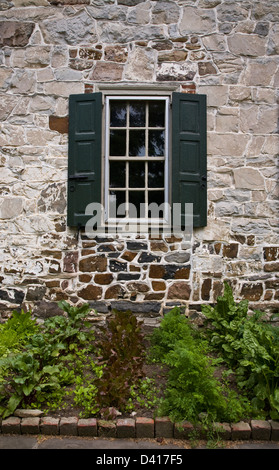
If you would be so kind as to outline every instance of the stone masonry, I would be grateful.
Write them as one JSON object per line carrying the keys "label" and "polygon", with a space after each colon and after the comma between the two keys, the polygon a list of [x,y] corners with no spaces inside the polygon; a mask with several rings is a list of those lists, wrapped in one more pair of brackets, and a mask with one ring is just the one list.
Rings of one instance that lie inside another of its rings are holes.
{"label": "stone masonry", "polygon": [[[191,309],[199,309],[202,303],[214,302],[222,292],[224,279],[231,283],[236,298],[249,300],[252,306],[269,311],[278,311],[279,302],[278,145],[279,39],[279,6],[277,1],[188,0],[182,1],[105,0],[0,0],[0,118],[1,122],[0,145],[1,178],[0,189],[0,315],[4,318],[12,308],[30,307],[38,317],[57,313],[56,301],[64,299],[75,304],[88,300],[100,313],[106,313],[110,307],[129,308],[147,318],[156,317],[176,303]],[[208,224],[205,228],[195,229],[190,244],[172,236],[89,239],[82,233],[66,227],[66,193],[68,141],[68,98],[70,94],[94,92],[101,83],[157,85],[175,84],[181,92],[206,94],[208,103]]]}

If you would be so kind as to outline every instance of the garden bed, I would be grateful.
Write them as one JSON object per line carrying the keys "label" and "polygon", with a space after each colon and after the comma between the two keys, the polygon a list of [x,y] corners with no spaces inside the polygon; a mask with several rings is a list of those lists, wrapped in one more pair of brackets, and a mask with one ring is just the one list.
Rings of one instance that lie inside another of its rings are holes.
{"label": "garden bed", "polygon": [[263,321],[260,311],[248,316],[248,303],[244,301],[237,304],[233,300],[230,288],[226,284],[223,297],[219,298],[215,307],[204,306],[203,313],[209,324],[206,328],[197,327],[176,307],[163,318],[159,328],[152,329],[140,324],[131,312],[113,312],[107,319],[106,328],[94,328],[85,320],[91,308],[86,304],[75,308],[64,301],[59,303],[64,314],[46,320],[43,325],[37,325],[30,312],[14,312],[13,317],[0,327],[0,413],[4,419],[13,415],[17,408],[36,408],[42,410],[46,416],[62,419],[73,417],[77,419],[110,419],[146,417],[152,419],[159,416],[167,416],[175,423],[186,421],[208,425],[215,421],[231,423],[241,421],[248,423],[251,419],[279,420],[279,330]]}

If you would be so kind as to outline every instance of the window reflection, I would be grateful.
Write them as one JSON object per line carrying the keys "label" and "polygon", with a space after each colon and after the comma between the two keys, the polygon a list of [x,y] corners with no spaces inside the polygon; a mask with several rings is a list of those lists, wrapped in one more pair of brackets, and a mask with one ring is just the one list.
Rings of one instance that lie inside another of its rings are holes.
{"label": "window reflection", "polygon": [[149,101],[149,127],[164,127],[165,125],[165,102],[163,101],[159,101],[155,100],[153,101]]}
{"label": "window reflection", "polygon": [[145,127],[145,102],[143,101],[134,101],[130,103],[129,109],[130,113],[130,127]]}
{"label": "window reflection", "polygon": [[154,130],[150,130],[149,132],[148,147],[148,155],[151,156],[164,156],[165,150],[165,132],[163,131]]}
{"label": "window reflection", "polygon": [[145,195],[144,191],[129,191],[129,202],[135,206],[137,213],[138,218],[140,215],[140,205],[145,203]]}
{"label": "window reflection", "polygon": [[109,194],[109,211],[110,217],[116,217],[116,213],[118,218],[119,217],[125,217],[125,211],[121,211],[121,215],[119,210],[118,212],[119,205],[125,203],[125,191],[110,191]]}
{"label": "window reflection", "polygon": [[127,118],[127,107],[126,102],[122,100],[120,101],[116,100],[112,100],[110,104],[110,126],[113,127],[124,127],[126,126]]}
{"label": "window reflection", "polygon": [[126,154],[126,130],[111,130],[110,133],[110,156],[125,156]]}
{"label": "window reflection", "polygon": [[121,161],[122,162],[111,161],[110,164],[110,187],[113,188],[125,188],[126,170],[126,163]]}
{"label": "window reflection", "polygon": [[164,187],[164,164],[163,160],[158,162],[148,162],[148,187],[151,188],[155,188]]}
{"label": "window reflection", "polygon": [[134,188],[146,187],[145,186],[145,163],[136,161],[137,162],[130,162],[129,165],[129,187]]}
{"label": "window reflection", "polygon": [[163,204],[164,202],[164,192],[163,190],[161,191],[149,191],[148,194],[148,204],[155,203],[159,205]]}
{"label": "window reflection", "polygon": [[143,130],[131,130],[129,133],[129,156],[145,156],[145,131]]}

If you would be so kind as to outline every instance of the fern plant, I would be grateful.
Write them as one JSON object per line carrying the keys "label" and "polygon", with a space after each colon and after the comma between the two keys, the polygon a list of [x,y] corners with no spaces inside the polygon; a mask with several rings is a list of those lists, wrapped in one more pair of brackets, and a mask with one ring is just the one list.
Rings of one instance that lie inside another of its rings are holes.
{"label": "fern plant", "polygon": [[[175,421],[189,420],[193,422],[197,421],[199,414],[205,412],[213,420],[232,420],[228,403],[238,399],[227,390],[223,390],[221,383],[214,376],[216,361],[209,358],[207,342],[201,338],[182,314],[180,308],[176,307],[164,316],[159,328],[155,330],[151,338],[153,358],[169,366],[168,380],[164,398],[159,406],[159,414],[168,416]],[[245,411],[244,407],[238,407],[237,420],[241,417]]]}
{"label": "fern plant", "polygon": [[247,391],[252,403],[255,415],[262,416],[269,416],[274,419],[279,419],[279,328],[263,320],[264,313],[257,310],[248,315],[248,301],[244,300],[237,304],[234,300],[231,287],[226,282],[223,296],[218,298],[216,306],[203,306],[202,311],[208,319],[209,327],[206,332],[210,340],[210,344],[219,351],[222,357],[236,375],[238,385],[242,390]]}

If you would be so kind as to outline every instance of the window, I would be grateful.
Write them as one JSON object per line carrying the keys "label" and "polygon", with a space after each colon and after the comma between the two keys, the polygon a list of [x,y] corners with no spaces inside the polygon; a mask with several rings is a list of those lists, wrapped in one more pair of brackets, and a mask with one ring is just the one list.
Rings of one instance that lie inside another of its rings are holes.
{"label": "window", "polygon": [[[152,203],[169,203],[171,207],[176,203],[181,204],[182,209],[188,203],[193,203],[193,227],[206,226],[207,212],[206,183],[206,96],[178,93],[166,96],[109,94],[105,96],[101,92],[81,95],[71,95],[69,102],[69,152],[68,175],[68,209],[67,220],[68,226],[84,226],[92,215],[86,208],[93,203],[100,203],[104,208],[104,216],[100,222],[105,225],[114,219],[129,216],[132,220],[135,213],[131,213],[129,203],[137,209],[137,217],[149,220],[148,205]],[[181,216],[182,226],[185,215],[182,210]],[[164,220],[159,213],[158,224]]]}
{"label": "window", "polygon": [[[169,104],[169,97],[123,96],[111,96],[106,98],[105,181],[105,220],[112,222],[120,217],[126,217],[133,221],[138,218],[148,221],[150,214],[147,209],[154,203],[161,207],[168,202],[168,178]],[[158,219],[158,223],[163,222],[163,217]]]}

